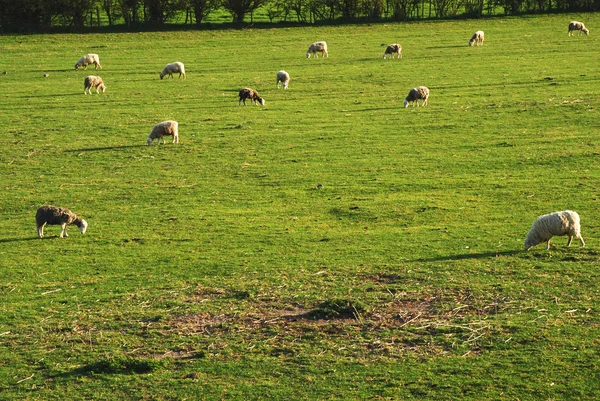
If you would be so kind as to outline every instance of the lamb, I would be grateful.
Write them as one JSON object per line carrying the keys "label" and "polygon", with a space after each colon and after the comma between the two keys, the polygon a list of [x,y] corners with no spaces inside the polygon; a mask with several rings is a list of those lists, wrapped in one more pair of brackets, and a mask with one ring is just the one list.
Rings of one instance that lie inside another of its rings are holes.
{"label": "lamb", "polygon": [[325,41],[318,41],[320,42],[315,42],[310,45],[307,51],[306,56],[308,59],[312,54],[316,57],[318,57],[317,53],[321,53],[323,57],[328,57],[327,44]]}
{"label": "lamb", "polygon": [[68,237],[67,230],[67,226],[73,224],[77,226],[82,234],[86,232],[88,225],[88,223],[80,217],[75,214],[68,209],[49,205],[39,207],[36,214],[36,225],[39,238],[43,238],[44,234],[44,227],[46,224],[51,225],[61,225],[62,231],[61,229],[60,238]]}
{"label": "lamb", "polygon": [[167,136],[173,136],[172,143],[179,143],[178,128],[178,122],[173,120],[168,120],[158,124],[154,126],[147,138],[147,144],[151,146],[153,139],[158,139],[158,145],[160,145],[161,138],[163,140],[163,144],[166,144],[166,140],[162,137]]}
{"label": "lamb", "polygon": [[413,107],[415,102],[419,108],[418,100],[423,99],[422,106],[426,106],[428,101],[429,93],[429,89],[424,86],[419,86],[419,87],[411,89],[408,95],[404,101],[404,107],[406,108],[410,102],[414,102]]}
{"label": "lamb", "polygon": [[583,23],[576,21],[572,21],[569,23],[568,30],[568,36],[571,36],[572,31],[578,31],[578,35],[580,35],[584,31],[585,35],[589,35],[589,30],[585,27]]}
{"label": "lamb", "polygon": [[239,99],[238,104],[239,106],[243,100],[244,105],[246,105],[246,99],[250,99],[256,106],[257,102],[264,106],[265,104],[265,100],[259,96],[258,92],[256,90],[249,88],[244,88],[239,91]]}
{"label": "lamb", "polygon": [[104,94],[106,87],[103,82],[102,78],[98,76],[90,76],[92,75],[88,76],[84,79],[84,94],[91,94],[91,88],[96,88],[96,92],[98,95],[100,88]]}
{"label": "lamb", "polygon": [[183,75],[184,80],[186,77],[185,71],[184,64],[180,62],[175,62],[166,65],[160,74],[160,79],[162,80],[164,76],[168,75],[169,77],[173,78],[173,73],[179,73],[179,77],[180,79]]}
{"label": "lamb", "polygon": [[394,54],[398,56],[398,58],[402,58],[402,53],[401,55],[402,47],[400,44],[390,44],[392,45],[388,45],[383,55],[384,60],[389,54],[390,58],[394,58]]}
{"label": "lamb", "polygon": [[85,67],[82,69],[86,70],[88,65],[90,64],[94,64],[95,65],[95,69],[102,68],[99,61],[99,56],[96,54],[88,54],[86,55],[81,57],[75,64],[75,70],[79,70],[79,67]]}
{"label": "lamb", "polygon": [[525,239],[524,248],[526,250],[543,242],[547,242],[546,250],[550,250],[550,241],[553,236],[559,236],[568,235],[568,240],[567,247],[570,246],[573,237],[579,239],[582,247],[585,247],[585,243],[580,233],[580,219],[578,214],[574,211],[566,210],[540,216],[533,224]]}
{"label": "lamb", "polygon": [[482,31],[476,31],[473,35],[469,41],[469,46],[473,46],[475,43],[478,47],[479,46],[483,45],[484,39],[484,32]]}
{"label": "lamb", "polygon": [[280,81],[282,84],[284,89],[288,89],[288,87],[290,80],[290,76],[286,71],[282,70],[277,72],[277,78],[276,85],[278,89]]}

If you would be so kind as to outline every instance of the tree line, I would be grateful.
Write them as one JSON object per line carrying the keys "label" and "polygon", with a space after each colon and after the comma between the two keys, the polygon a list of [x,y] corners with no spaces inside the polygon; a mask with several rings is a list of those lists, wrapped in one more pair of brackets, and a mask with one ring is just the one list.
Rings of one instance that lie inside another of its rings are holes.
{"label": "tree line", "polygon": [[43,31],[58,27],[76,31],[91,27],[123,25],[130,27],[142,27],[157,28],[169,23],[180,23],[185,16],[185,24],[201,25],[212,12],[224,11],[230,14],[232,23],[240,24],[251,19],[258,8],[272,22],[295,22],[308,24],[329,21],[374,21],[383,20],[398,21],[420,19],[457,17],[461,16],[473,18],[500,14],[511,15],[534,13],[594,11],[600,9],[600,0],[0,0],[0,32],[31,31]]}

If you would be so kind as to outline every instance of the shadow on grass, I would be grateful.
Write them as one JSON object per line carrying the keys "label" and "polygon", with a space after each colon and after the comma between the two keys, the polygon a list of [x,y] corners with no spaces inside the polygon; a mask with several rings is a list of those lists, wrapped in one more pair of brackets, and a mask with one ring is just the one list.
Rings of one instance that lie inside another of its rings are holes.
{"label": "shadow on grass", "polygon": [[35,240],[40,239],[36,236],[32,237],[20,238],[8,238],[0,239],[0,243],[7,243],[24,241]]}
{"label": "shadow on grass", "polygon": [[164,365],[160,360],[152,359],[118,358],[112,359],[103,359],[97,362],[92,363],[67,372],[61,373],[53,376],[56,377],[87,376],[110,374],[143,374],[150,373],[160,368]]}
{"label": "shadow on grass", "polygon": [[77,152],[96,151],[115,150],[131,148],[148,147],[148,145],[146,144],[141,144],[137,145],[125,145],[117,146],[99,147],[93,148],[71,149],[67,149],[63,151],[65,152]]}
{"label": "shadow on grass", "polygon": [[81,92],[72,92],[74,93],[53,94],[27,95],[21,96],[17,96],[17,98],[22,98],[26,99],[33,98],[51,98],[62,97],[79,96],[84,94]]}
{"label": "shadow on grass", "polygon": [[438,257],[426,258],[411,260],[408,262],[433,262],[437,261],[458,260],[479,259],[492,258],[502,256],[511,256],[526,252],[523,250],[513,250],[511,251],[493,252],[489,252],[474,254],[465,254],[442,256]]}

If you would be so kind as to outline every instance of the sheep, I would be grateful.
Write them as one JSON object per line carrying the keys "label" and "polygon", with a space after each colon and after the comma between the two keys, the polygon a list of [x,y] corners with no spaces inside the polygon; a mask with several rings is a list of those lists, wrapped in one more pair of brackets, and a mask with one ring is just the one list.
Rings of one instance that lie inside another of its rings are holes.
{"label": "sheep", "polygon": [[88,225],[88,223],[80,217],[75,214],[68,209],[49,205],[38,207],[36,215],[36,227],[39,238],[43,238],[44,234],[44,227],[46,224],[51,225],[61,225],[62,231],[61,229],[60,238],[68,237],[67,230],[67,226],[73,224],[77,226],[82,234],[86,232]]}
{"label": "sheep", "polygon": [[95,69],[102,68],[99,61],[99,56],[96,54],[88,54],[86,55],[81,57],[75,64],[75,70],[76,70],[80,69],[78,68],[83,66],[85,71],[90,63],[95,65]]}
{"label": "sheep", "polygon": [[276,87],[279,88],[279,83],[281,82],[283,86],[284,89],[288,89],[288,87],[290,80],[290,76],[286,71],[282,70],[277,72],[277,76]]}
{"label": "sheep", "polygon": [[317,59],[319,51],[323,56],[324,57],[328,57],[327,44],[325,41],[318,41],[320,42],[315,42],[310,45],[307,51],[306,56],[308,59],[312,55],[314,55]]}
{"label": "sheep", "polygon": [[411,105],[417,104],[417,107],[419,107],[418,99],[423,99],[422,106],[426,106],[428,104],[429,90],[426,86],[419,86],[419,87],[411,89],[408,95],[404,101],[404,107],[406,108],[410,102],[415,102]]}
{"label": "sheep", "polygon": [[164,76],[168,75],[169,77],[173,78],[173,73],[179,73],[179,77],[180,79],[183,75],[184,80],[186,77],[185,71],[184,64],[180,62],[175,62],[166,65],[160,74],[160,79],[162,80]]}
{"label": "sheep", "polygon": [[160,145],[161,138],[166,145],[166,140],[162,137],[167,136],[173,136],[172,143],[179,143],[178,128],[178,121],[168,120],[158,124],[154,126],[147,138],[147,144],[151,146],[153,139],[158,139],[158,145]]}
{"label": "sheep", "polygon": [[402,58],[402,53],[401,55],[402,47],[400,44],[390,44],[392,45],[388,45],[383,55],[384,60],[389,54],[390,58],[394,58],[394,54],[398,56],[398,58]]}
{"label": "sheep", "polygon": [[568,36],[571,36],[572,31],[578,31],[578,35],[580,35],[584,31],[585,35],[589,35],[589,30],[585,27],[583,23],[576,21],[572,21],[569,23],[568,30]]}
{"label": "sheep", "polygon": [[246,99],[250,99],[256,106],[257,102],[264,106],[265,104],[265,100],[259,96],[258,92],[256,90],[249,88],[244,88],[239,91],[239,99],[238,104],[239,106],[243,100],[244,105],[246,105]]}
{"label": "sheep", "polygon": [[580,219],[578,214],[574,211],[566,210],[541,216],[534,221],[525,239],[524,248],[526,250],[543,242],[547,242],[546,250],[550,250],[550,241],[553,236],[559,236],[568,235],[568,240],[567,247],[571,245],[573,236],[579,240],[582,247],[585,247],[585,243],[580,233]]}
{"label": "sheep", "polygon": [[484,32],[482,31],[476,31],[473,35],[469,41],[469,46],[473,46],[475,43],[478,47],[479,46],[483,45],[484,39]]}
{"label": "sheep", "polygon": [[92,75],[88,76],[84,79],[84,94],[91,94],[91,88],[96,88],[96,93],[99,94],[99,92],[100,88],[104,94],[106,87],[103,82],[102,78],[98,76],[90,76]]}

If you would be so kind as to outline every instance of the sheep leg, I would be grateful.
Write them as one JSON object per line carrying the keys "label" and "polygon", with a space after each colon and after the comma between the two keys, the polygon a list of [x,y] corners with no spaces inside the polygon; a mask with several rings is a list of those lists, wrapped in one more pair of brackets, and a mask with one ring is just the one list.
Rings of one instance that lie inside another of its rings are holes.
{"label": "sheep leg", "polygon": [[61,229],[60,238],[63,238],[64,236],[68,237],[68,234],[66,232],[66,228],[67,224],[66,223],[62,223],[61,225]]}
{"label": "sheep leg", "polygon": [[547,244],[546,250],[549,250],[550,248],[550,239],[549,241],[548,239]]}
{"label": "sheep leg", "polygon": [[568,237],[567,247],[570,247],[572,240],[573,237],[570,235]]}
{"label": "sheep leg", "polygon": [[581,245],[581,247],[585,247],[585,243],[581,235],[577,238],[579,238]]}
{"label": "sheep leg", "polygon": [[37,229],[39,238],[43,238],[44,232],[43,234],[44,228],[44,227],[46,223],[43,224],[39,226],[37,226]]}

